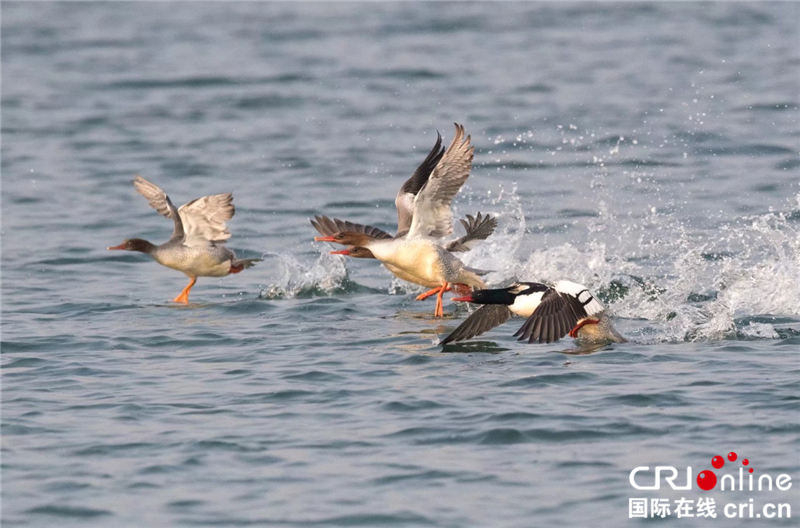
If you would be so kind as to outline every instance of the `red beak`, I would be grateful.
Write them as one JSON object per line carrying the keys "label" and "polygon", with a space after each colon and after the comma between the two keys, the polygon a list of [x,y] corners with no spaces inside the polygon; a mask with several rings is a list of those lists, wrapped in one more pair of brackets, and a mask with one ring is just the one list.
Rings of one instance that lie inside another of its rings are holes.
{"label": "red beak", "polygon": [[323,237],[315,237],[315,239],[314,240],[318,242],[322,241],[323,242],[335,242],[335,238],[332,236],[327,236]]}
{"label": "red beak", "polygon": [[346,250],[331,251],[330,254],[341,255],[348,255],[350,254],[349,250],[345,249]]}
{"label": "red beak", "polygon": [[123,250],[125,249],[125,245],[124,243],[117,246],[109,247],[106,249],[111,250]]}
{"label": "red beak", "polygon": [[471,295],[461,297],[453,298],[452,297],[451,301],[460,302],[473,302],[473,299]]}

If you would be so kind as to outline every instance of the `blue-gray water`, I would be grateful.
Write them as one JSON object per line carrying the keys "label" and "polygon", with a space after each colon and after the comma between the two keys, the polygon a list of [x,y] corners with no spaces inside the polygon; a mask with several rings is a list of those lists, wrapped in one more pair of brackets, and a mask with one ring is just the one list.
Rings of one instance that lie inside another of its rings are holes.
{"label": "blue-gray water", "polygon": [[[2,516],[3,526],[618,526],[629,522],[629,497],[704,498],[703,492],[640,492],[627,479],[635,466],[710,469],[710,457],[736,450],[760,473],[799,475],[800,223],[800,3],[511,4],[19,3],[2,2]],[[522,345],[510,337],[522,321],[510,322],[473,343],[443,351],[435,345],[467,312],[447,301],[445,321],[432,320],[433,301],[414,302],[419,289],[401,284],[373,261],[346,261],[314,241],[309,217],[321,213],[393,229],[395,192],[442,132],[449,143],[455,121],[464,123],[476,146],[474,171],[455,203],[457,214],[488,212],[500,216],[498,234],[464,259],[472,266],[493,270],[488,282],[572,279],[598,292],[631,342],[587,355],[566,354],[573,344]],[[265,262],[236,276],[199,279],[187,308],[170,304],[188,280],[138,254],[105,251],[130,236],[165,241],[173,229],[130,185],[136,173],[162,186],[176,203],[231,189],[237,206],[229,247]],[[674,526],[755,526],[755,520],[726,519],[719,509],[717,519],[666,519]],[[792,491],[755,494],[756,501],[790,502],[794,520],[800,512],[796,481]],[[718,504],[755,495],[714,491]]]}

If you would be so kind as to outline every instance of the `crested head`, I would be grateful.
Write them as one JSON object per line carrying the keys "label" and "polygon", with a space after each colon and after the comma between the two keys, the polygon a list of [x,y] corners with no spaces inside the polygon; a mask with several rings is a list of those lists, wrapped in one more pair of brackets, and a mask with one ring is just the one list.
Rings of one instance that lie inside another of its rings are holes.
{"label": "crested head", "polygon": [[120,245],[106,248],[109,250],[117,250],[136,251],[144,253],[151,253],[156,246],[145,239],[134,238],[132,239],[127,239]]}

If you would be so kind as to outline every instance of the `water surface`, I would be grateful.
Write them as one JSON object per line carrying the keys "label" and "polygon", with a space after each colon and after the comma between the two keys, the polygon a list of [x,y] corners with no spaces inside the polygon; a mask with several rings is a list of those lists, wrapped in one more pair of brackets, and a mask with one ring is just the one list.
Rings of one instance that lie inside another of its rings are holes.
{"label": "water surface", "polygon": [[[759,472],[800,476],[798,408],[800,328],[799,4],[790,3],[514,4],[64,3],[2,3],[2,522],[8,526],[619,526],[627,521],[629,497],[680,498],[681,492],[638,492],[627,481],[636,466],[710,469],[710,457],[736,450]],[[602,298],[632,343],[576,355],[570,342],[524,346],[510,337],[522,321],[513,321],[468,344],[441,349],[435,344],[466,316],[466,308],[447,302],[445,320],[432,319],[433,302],[414,302],[419,289],[395,280],[374,261],[345,261],[314,241],[309,218],[320,213],[394,229],[393,195],[442,133],[449,143],[455,121],[464,124],[476,148],[474,172],[454,205],[458,215],[480,211],[499,216],[498,232],[464,261],[490,271],[489,282],[572,280],[586,284]],[[135,173],[162,185],[176,203],[232,189],[237,209],[229,245],[242,256],[265,258],[258,267],[228,278],[199,280],[187,307],[170,304],[187,279],[138,255],[105,250],[135,235],[161,243],[172,229],[132,188]],[[756,501],[790,502],[798,514],[797,494],[756,495]],[[718,503],[746,500],[753,494],[712,492]],[[708,525],[753,525],[720,516]],[[693,525],[672,515],[666,523]]]}

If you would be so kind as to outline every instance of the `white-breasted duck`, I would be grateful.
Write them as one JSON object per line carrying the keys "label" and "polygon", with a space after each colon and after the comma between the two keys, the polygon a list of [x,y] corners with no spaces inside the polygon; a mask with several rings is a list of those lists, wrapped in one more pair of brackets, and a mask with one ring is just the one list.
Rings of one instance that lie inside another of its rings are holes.
{"label": "white-breasted duck", "polygon": [[[425,185],[433,172],[441,162],[446,152],[442,144],[441,135],[437,132],[437,141],[424,161],[420,164],[410,178],[402,185],[395,198],[398,220],[397,233],[393,235],[375,227],[317,214],[310,222],[323,237],[315,237],[315,241],[341,243],[341,237],[348,235],[361,234],[370,239],[397,239],[405,237],[409,231],[413,220],[416,196]],[[489,237],[496,229],[497,219],[479,212],[474,216],[467,214],[465,219],[460,220],[466,231],[465,235],[446,244],[445,248],[452,252],[466,252],[473,248],[481,241]],[[375,258],[371,253],[361,251],[358,258]],[[456,134],[463,133],[463,127],[456,124]],[[450,163],[451,159],[443,162]]]}
{"label": "white-breasted duck", "polygon": [[[332,253],[364,258],[378,258],[393,274],[402,279],[434,289],[417,296],[418,301],[437,294],[436,316],[443,316],[442,295],[456,284],[468,289],[486,287],[479,275],[480,271],[466,267],[452,252],[465,251],[490,235],[496,226],[496,218],[479,215],[462,222],[467,230],[467,235],[443,247],[438,240],[453,232],[451,202],[469,176],[474,152],[468,135],[465,139],[463,126],[456,124],[456,133],[447,151],[440,150],[441,138],[423,163],[401,189],[395,201],[398,211],[398,235],[394,236],[372,227],[319,217],[311,223],[325,236],[314,240],[334,242],[351,247]],[[330,235],[334,227],[340,230]]]}
{"label": "white-breasted duck", "polygon": [[551,286],[530,282],[521,282],[506,288],[477,290],[468,295],[451,300],[475,303],[483,305],[466,319],[459,327],[441,341],[440,345],[472,338],[508,321],[512,314],[528,318],[514,336],[521,341],[545,343],[555,342],[567,335],[574,338],[579,346],[585,346],[627,342],[627,340],[614,329],[604,307],[585,286],[569,281],[560,281]]}

